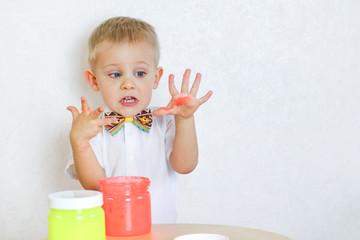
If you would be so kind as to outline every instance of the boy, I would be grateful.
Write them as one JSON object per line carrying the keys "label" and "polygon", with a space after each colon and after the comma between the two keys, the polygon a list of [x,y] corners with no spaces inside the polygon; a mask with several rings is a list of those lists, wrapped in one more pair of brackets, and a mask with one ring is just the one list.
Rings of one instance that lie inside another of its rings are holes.
{"label": "boy", "polygon": [[209,99],[212,94],[211,90],[203,98],[197,99],[196,95],[200,83],[201,75],[197,73],[192,89],[188,90],[190,70],[186,70],[184,75],[180,94],[175,87],[173,74],[169,76],[169,90],[172,97],[169,105],[182,95],[191,95],[191,101],[183,105],[170,110],[157,110],[153,108],[147,109],[152,97],[152,89],[156,89],[163,73],[163,68],[158,67],[159,59],[159,47],[156,34],[152,26],[142,21],[126,17],[115,17],[104,22],[95,29],[89,40],[89,64],[91,69],[85,71],[85,77],[91,88],[95,91],[100,91],[105,104],[111,113],[106,113],[104,107],[100,107],[92,111],[85,98],[81,98],[82,110],[81,114],[74,106],[68,107],[73,116],[73,122],[70,137],[74,161],[74,165],[70,164],[67,169],[68,174],[78,178],[85,189],[100,190],[99,180],[108,177],[126,175],[136,175],[148,177],[151,182],[150,190],[152,206],[152,217],[153,223],[171,223],[176,221],[176,173],[186,174],[194,170],[198,161],[198,149],[195,129],[194,114],[198,107]]}

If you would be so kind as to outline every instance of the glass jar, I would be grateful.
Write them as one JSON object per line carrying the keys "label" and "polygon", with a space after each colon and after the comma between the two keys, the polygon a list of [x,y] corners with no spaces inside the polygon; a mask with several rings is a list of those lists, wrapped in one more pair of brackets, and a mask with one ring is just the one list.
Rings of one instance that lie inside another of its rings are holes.
{"label": "glass jar", "polygon": [[100,181],[101,189],[103,196],[104,203],[103,207],[105,212],[106,234],[112,236],[129,236],[145,234],[150,232],[151,228],[151,208],[150,195],[148,191],[150,180],[144,177],[128,176],[120,176],[118,177],[113,177],[104,179]]}
{"label": "glass jar", "polygon": [[78,190],[74,191],[66,191],[53,193],[49,195],[50,211],[48,215],[48,240],[106,240],[105,229],[105,220],[104,211],[101,207],[103,203],[102,193],[97,191],[83,190]]}

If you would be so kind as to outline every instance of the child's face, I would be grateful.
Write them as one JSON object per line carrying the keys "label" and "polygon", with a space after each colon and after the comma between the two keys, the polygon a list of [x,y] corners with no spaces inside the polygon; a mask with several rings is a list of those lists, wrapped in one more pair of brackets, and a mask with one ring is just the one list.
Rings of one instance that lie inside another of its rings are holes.
{"label": "child's face", "polygon": [[88,70],[85,74],[88,82],[93,90],[101,92],[104,102],[111,110],[120,114],[126,117],[130,117],[135,115],[147,107],[150,103],[152,95],[152,89],[156,89],[163,72],[163,68],[158,68],[155,64],[155,56],[153,48],[147,41],[143,41],[136,43],[131,43],[125,41],[118,43],[114,43],[106,42],[102,43],[97,51],[97,57],[93,71]]}

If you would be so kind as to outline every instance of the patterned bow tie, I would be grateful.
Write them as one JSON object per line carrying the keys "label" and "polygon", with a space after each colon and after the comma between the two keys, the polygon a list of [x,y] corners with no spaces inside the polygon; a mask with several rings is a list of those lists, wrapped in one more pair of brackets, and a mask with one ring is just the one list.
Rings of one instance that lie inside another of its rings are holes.
{"label": "patterned bow tie", "polygon": [[148,133],[152,125],[152,117],[151,110],[149,109],[145,109],[138,114],[133,117],[124,117],[118,113],[112,112],[105,113],[105,118],[109,118],[116,117],[117,121],[106,126],[107,131],[113,136],[123,127],[125,122],[131,122],[141,130]]}

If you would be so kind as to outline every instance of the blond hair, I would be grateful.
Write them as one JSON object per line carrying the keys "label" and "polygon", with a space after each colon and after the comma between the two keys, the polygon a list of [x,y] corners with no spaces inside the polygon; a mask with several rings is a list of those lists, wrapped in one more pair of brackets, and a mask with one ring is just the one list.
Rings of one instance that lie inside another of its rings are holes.
{"label": "blond hair", "polygon": [[115,17],[107,20],[100,24],[93,32],[90,37],[88,42],[89,50],[88,61],[91,68],[93,68],[95,64],[96,60],[96,53],[97,49],[104,41],[108,41],[114,43],[124,41],[128,41],[131,43],[135,43],[141,41],[147,41],[153,46],[155,54],[155,61],[156,67],[159,62],[160,54],[159,45],[157,35],[153,27],[149,24],[141,20],[128,17]]}

